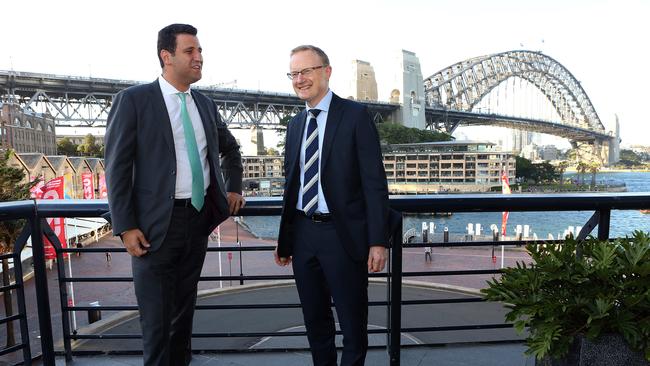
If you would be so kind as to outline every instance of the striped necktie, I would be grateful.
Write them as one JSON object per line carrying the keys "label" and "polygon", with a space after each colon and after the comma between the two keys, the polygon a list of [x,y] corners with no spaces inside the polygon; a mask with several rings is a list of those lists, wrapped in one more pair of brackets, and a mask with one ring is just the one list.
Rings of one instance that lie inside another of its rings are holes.
{"label": "striped necktie", "polygon": [[302,197],[303,210],[306,215],[310,216],[315,212],[318,207],[318,193],[319,171],[319,146],[318,129],[317,116],[321,111],[317,109],[309,109],[310,118],[307,130],[307,137],[305,141],[305,156]]}
{"label": "striped necktie", "polygon": [[191,202],[198,212],[203,206],[205,193],[203,171],[193,126],[186,105],[186,93],[177,93],[181,102],[181,116],[188,156],[191,169],[192,181],[192,193]]}

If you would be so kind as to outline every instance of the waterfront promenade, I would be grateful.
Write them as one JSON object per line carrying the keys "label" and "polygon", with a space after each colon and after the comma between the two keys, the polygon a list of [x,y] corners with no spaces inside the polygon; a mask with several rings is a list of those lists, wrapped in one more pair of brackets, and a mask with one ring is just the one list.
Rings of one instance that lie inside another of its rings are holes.
{"label": "waterfront promenade", "polygon": [[[493,269],[501,262],[499,257],[496,264],[492,263],[490,249],[469,249],[433,248],[433,262],[425,262],[423,248],[405,248],[404,253],[404,271],[422,271],[468,269]],[[85,253],[80,256],[71,255],[70,266],[73,276],[131,276],[130,261],[127,253],[112,253],[109,262],[105,253]],[[135,299],[131,282],[115,282],[111,283],[74,283],[75,303],[81,306],[97,301],[102,305],[135,305]],[[408,279],[422,282],[429,296],[470,293],[484,286],[487,276],[458,276],[454,277],[425,277]],[[291,274],[291,269],[278,267],[274,264],[271,251],[258,252],[243,252],[243,275],[282,274]],[[455,314],[455,322],[471,319],[478,309],[449,304],[435,307],[420,307],[415,318],[437,319],[448,320],[449,314]],[[275,245],[273,241],[258,239],[242,229],[231,219],[221,225],[221,243],[225,246],[234,245],[238,239],[245,246]],[[61,316],[58,283],[54,270],[47,272],[56,350],[62,351]],[[501,351],[501,345],[473,347],[471,352],[459,347],[447,347],[431,349],[435,357],[451,357],[457,351],[464,357],[479,349],[484,349],[476,355],[498,354],[506,349],[523,359],[523,345],[509,345]],[[32,279],[26,282],[26,299],[32,351],[33,355],[40,354],[40,345],[35,295]],[[209,365],[216,364],[248,365],[247,359],[258,357],[266,359],[266,355],[243,354],[239,355],[228,353],[226,358],[223,354],[208,356],[197,355],[197,360],[223,360],[232,358],[233,363],[196,363]],[[221,254],[221,275],[240,275],[239,253],[234,252],[231,257],[226,252]],[[107,319],[121,319],[116,324],[134,328],[137,334],[137,320],[122,313],[104,311],[102,315],[103,323],[112,324]],[[209,331],[220,331],[217,318],[205,312],[197,312],[196,324]],[[202,276],[219,276],[219,253],[211,252],[207,256]],[[200,282],[199,290],[210,294],[220,287],[239,287],[239,281]],[[105,351],[130,349],[137,350],[139,341],[127,340],[122,345],[109,342],[104,344]],[[270,354],[271,359],[278,358],[278,363],[292,365],[286,361],[291,358],[296,362],[308,360],[304,354]],[[503,312],[497,305],[494,311],[478,320],[487,323],[503,323]],[[287,302],[297,301],[294,288],[285,286],[282,291],[275,291],[275,295]],[[76,328],[81,333],[87,331],[88,321],[87,312],[76,312]],[[517,260],[527,260],[526,253],[519,251],[506,251],[506,265],[512,265]],[[90,247],[122,247],[117,238],[107,236]],[[385,287],[381,283],[371,286],[371,299],[385,300]],[[408,362],[409,356],[426,358],[429,351],[404,350],[404,365],[417,364]],[[203,343],[199,349],[219,348],[210,343],[227,342],[223,339],[197,339],[194,344]],[[386,350],[374,350],[369,357],[369,365],[372,358],[387,360]],[[438,343],[453,343],[465,341],[462,334],[457,334],[450,339],[440,339]],[[493,339],[513,339],[512,331],[505,335],[496,334],[503,331],[490,331]],[[125,360],[134,359],[123,356],[111,356],[102,360],[114,359],[116,365],[124,364]],[[288,342],[284,347],[291,348],[297,343],[280,336],[276,342]],[[241,313],[227,315],[241,318],[235,322],[241,325],[248,315]],[[284,316],[299,322],[300,314],[296,312]],[[259,293],[257,302],[268,302],[268,295]],[[5,355],[8,363],[20,354]],[[5,333],[0,331],[0,342],[5,343]],[[258,324],[267,320],[252,318],[253,322]],[[83,362],[84,357],[75,357],[76,362]],[[379,319],[377,323],[385,326],[385,320]],[[216,241],[211,241],[209,246],[217,246]],[[230,344],[238,349],[243,344]],[[95,357],[91,364],[99,364]],[[207,296],[200,301],[211,301]],[[250,285],[252,281],[246,281],[246,286]],[[256,299],[248,299],[254,304]],[[373,290],[373,286],[381,287]]]}

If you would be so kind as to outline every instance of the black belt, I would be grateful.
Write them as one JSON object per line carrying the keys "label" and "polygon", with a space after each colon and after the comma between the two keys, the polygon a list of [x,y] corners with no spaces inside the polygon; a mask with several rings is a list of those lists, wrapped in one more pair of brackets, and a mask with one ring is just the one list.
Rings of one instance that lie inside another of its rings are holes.
{"label": "black belt", "polygon": [[332,214],[330,213],[322,213],[316,212],[311,215],[311,216],[307,215],[304,211],[298,210],[296,210],[298,214],[309,219],[315,223],[328,222],[332,220]]}
{"label": "black belt", "polygon": [[174,199],[174,207],[182,207],[186,208],[191,206],[192,205],[191,200],[191,198],[186,198],[184,199]]}

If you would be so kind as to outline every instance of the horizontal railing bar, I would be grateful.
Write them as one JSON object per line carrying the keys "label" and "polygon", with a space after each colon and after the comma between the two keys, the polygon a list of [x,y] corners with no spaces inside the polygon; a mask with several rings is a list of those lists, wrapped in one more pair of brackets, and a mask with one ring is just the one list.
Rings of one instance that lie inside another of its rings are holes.
{"label": "horizontal railing bar", "polygon": [[63,278],[59,278],[59,282],[130,282],[134,281],[132,277],[112,276],[107,277],[76,277],[68,278],[70,277]]}
{"label": "horizontal railing bar", "polygon": [[[580,211],[646,209],[650,208],[650,195],[646,192],[610,193],[537,194],[471,194],[390,196],[390,206],[398,211],[413,213],[444,212],[493,212],[508,211],[512,212],[539,211]],[[108,210],[107,200],[26,200],[0,203],[0,220],[34,217],[35,211],[40,218],[47,217],[99,217]],[[258,216],[281,215],[282,197],[247,197],[247,205],[240,210],[240,216]]]}
{"label": "horizontal railing bar", "polygon": [[[231,251],[235,252],[242,251],[248,252],[253,251],[271,251],[275,250],[275,246],[265,245],[267,246],[232,246],[210,247],[206,248],[208,252],[226,252]],[[75,248],[69,247],[60,249],[59,251],[65,253],[94,253],[117,252],[126,252],[126,249],[122,247],[108,247],[104,248],[100,247],[86,248]]]}
{"label": "horizontal railing bar", "polygon": [[[520,338],[518,339],[509,339],[486,341],[470,341],[454,342],[453,344],[454,346],[475,345],[488,345],[495,344],[493,345],[504,344],[520,344],[525,342],[525,339]],[[401,348],[411,348],[434,347],[444,347],[449,345],[451,343],[432,342],[430,343],[404,344],[401,345]]]}
{"label": "horizontal railing bar", "polygon": [[16,345],[0,350],[0,356],[11,353],[15,352],[22,349],[26,347],[26,344],[22,343],[17,345]]}
{"label": "horizontal railing bar", "polygon": [[425,305],[432,304],[430,305],[444,304],[465,303],[469,303],[488,302],[484,298],[478,297],[474,297],[472,298],[464,298],[442,299],[420,300],[403,300],[401,305]]}
{"label": "horizontal railing bar", "polygon": [[[225,305],[196,305],[195,310],[232,310],[236,309],[240,310],[251,309],[276,309],[301,308],[301,304],[297,303],[282,303],[280,304],[247,304]],[[461,298],[441,299],[419,300],[403,300],[401,305],[416,305],[439,304],[468,303],[485,302],[486,300],[477,296],[476,298]],[[102,305],[98,306],[69,306],[63,307],[64,311],[91,311],[95,310],[106,311],[127,311],[138,310],[138,305]],[[386,301],[369,301],[368,306],[381,307],[386,306],[390,303]],[[330,306],[335,306],[332,302]]]}
{"label": "horizontal railing bar", "polygon": [[[219,281],[238,280],[252,281],[265,280],[289,280],[293,279],[293,275],[250,275],[248,276],[210,276],[200,277],[200,281]],[[82,277],[60,278],[60,282],[129,282],[133,281],[133,277],[112,277]]]}
{"label": "horizontal railing bar", "polygon": [[8,292],[8,291],[19,288],[22,286],[18,284],[13,284],[11,285],[0,287],[0,293]]}
{"label": "horizontal railing bar", "polygon": [[484,324],[482,325],[475,325],[453,326],[448,326],[426,327],[420,327],[402,328],[401,332],[413,333],[420,332],[427,332],[448,331],[471,330],[494,329],[500,329],[513,328],[514,324]]}
{"label": "horizontal railing bar", "polygon": [[0,319],[0,324],[4,324],[12,321],[19,320],[25,317],[24,314],[16,314],[14,315]]}
{"label": "horizontal railing bar", "polygon": [[[495,246],[525,246],[528,244],[550,244],[554,245],[559,244],[563,244],[564,240],[524,240],[520,241],[510,240],[508,241],[476,241],[454,242],[417,242],[405,243],[401,246],[404,248],[439,247],[472,247]],[[459,236],[464,234],[455,234]]]}
{"label": "horizontal railing bar", "polygon": [[15,259],[16,255],[16,253],[9,253],[7,254],[0,254],[0,260],[9,259]]}
{"label": "horizontal railing bar", "polygon": [[438,276],[444,276],[467,275],[494,274],[502,274],[504,270],[496,269],[494,270],[467,270],[445,271],[422,271],[406,272],[402,272],[402,277],[415,277]]}
{"label": "horizontal railing bar", "polygon": [[[468,270],[446,271],[428,271],[406,272],[401,273],[403,277],[448,276],[470,275],[493,274],[501,274],[504,270],[497,269],[493,270]],[[241,280],[246,281],[283,280],[294,280],[294,275],[249,275],[247,276],[208,276],[200,277],[200,282],[233,281],[237,281]],[[78,282],[133,282],[133,277],[114,277],[84,277],[60,278],[61,282],[77,283]],[[369,277],[387,277],[386,273],[369,274]]]}
{"label": "horizontal railing bar", "polygon": [[[208,282],[238,280],[250,281],[273,280],[290,280],[294,279],[294,275],[249,275],[245,276],[204,276],[200,277],[199,281],[204,282]],[[407,272],[403,272],[401,276],[415,277],[438,276],[469,275],[492,274],[499,274],[504,272],[499,269],[494,270],[469,270],[447,271],[429,271]],[[133,277],[123,277],[112,276],[108,277],[74,277],[60,278],[60,282],[129,282],[133,281]],[[387,277],[386,273],[369,274],[369,277]]]}
{"label": "horizontal railing bar", "polygon": [[[288,331],[286,332],[233,332],[211,333],[193,333],[191,338],[251,338],[272,337],[307,336],[307,331]],[[512,328],[513,324],[481,324],[479,325],[453,326],[431,327],[407,328],[402,328],[400,332],[421,332],[444,331],[474,330],[489,329],[501,329]],[[72,339],[139,339],[142,335],[134,334],[76,334],[69,337]],[[368,334],[385,334],[389,331],[386,329],[367,329]],[[338,336],[343,333],[339,330],[335,332]]]}

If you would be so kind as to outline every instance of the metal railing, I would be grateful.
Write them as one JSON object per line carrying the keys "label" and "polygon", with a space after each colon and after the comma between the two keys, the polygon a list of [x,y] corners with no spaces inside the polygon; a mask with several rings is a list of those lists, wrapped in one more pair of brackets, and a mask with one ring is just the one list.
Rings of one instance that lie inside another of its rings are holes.
{"label": "metal railing", "polygon": [[[108,209],[106,201],[68,201],[45,200],[0,203],[0,220],[26,219],[28,223],[16,244],[14,252],[0,258],[13,258],[16,284],[0,288],[2,292],[16,289],[18,299],[18,314],[0,320],[0,324],[20,320],[21,344],[0,351],[0,355],[22,350],[25,364],[32,364],[24,300],[20,254],[30,233],[42,233],[43,235],[32,235],[34,269],[42,359],[45,365],[53,365],[55,357],[52,322],[43,246],[44,234],[56,247],[64,352],[67,360],[73,359],[71,341],[85,339],[133,339],[141,336],[130,334],[78,334],[70,331],[69,313],[75,311],[101,310],[112,311],[137,310],[136,305],[100,306],[72,306],[68,304],[67,284],[75,282],[130,282],[132,277],[67,277],[64,267],[63,253],[87,253],[124,252],[124,248],[63,248],[45,220],[49,217],[98,217]],[[478,194],[464,195],[403,196],[391,197],[391,208],[399,212],[419,213],[442,212],[558,211],[593,211],[593,215],[584,225],[577,238],[585,238],[597,226],[597,238],[609,239],[611,210],[634,210],[650,208],[650,193],[593,194],[574,194],[538,195],[528,194],[506,195]],[[418,300],[402,300],[402,287],[404,278],[422,276],[449,276],[499,274],[501,270],[493,269],[403,272],[403,249],[411,247],[436,246],[454,247],[463,246],[494,246],[493,241],[428,243],[402,243],[403,224],[399,220],[393,224],[393,237],[402,245],[392,245],[386,273],[372,274],[371,277],[386,278],[387,297],[385,301],[371,301],[370,306],[387,308],[388,329],[370,329],[369,333],[381,333],[387,335],[387,350],[391,365],[400,365],[401,333],[429,332],[509,328],[512,324],[478,324],[429,327],[402,327],[403,308],[407,306],[480,302],[485,301],[479,297]],[[280,214],[281,202],[280,198],[248,198],[247,206],[240,214],[244,216],[271,216]],[[290,336],[305,336],[305,331],[286,332],[230,332],[194,333],[194,338]],[[200,281],[228,281],[291,280],[293,275],[245,275],[241,273],[236,276],[203,276]],[[197,310],[300,308],[298,303],[272,304],[257,304],[233,305],[197,305]],[[272,251],[273,246],[245,246],[238,245],[207,249],[212,252],[223,251]],[[498,244],[521,245],[528,241],[507,241]],[[557,240],[543,243],[561,243]]]}

